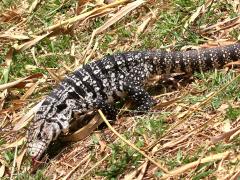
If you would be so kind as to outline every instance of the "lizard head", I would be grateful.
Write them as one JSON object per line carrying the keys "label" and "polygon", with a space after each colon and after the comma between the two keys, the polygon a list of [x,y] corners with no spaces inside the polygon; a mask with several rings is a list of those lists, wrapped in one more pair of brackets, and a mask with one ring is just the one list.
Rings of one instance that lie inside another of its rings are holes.
{"label": "lizard head", "polygon": [[28,132],[27,145],[28,150],[28,154],[35,160],[40,160],[51,142],[57,138],[61,131],[59,127],[56,123],[50,123],[48,122],[44,119],[33,122],[30,126],[30,128]]}
{"label": "lizard head", "polygon": [[34,121],[30,124],[30,127],[28,133],[27,144],[28,154],[35,160],[40,160],[51,142],[57,139],[57,138],[61,132],[66,133],[68,132],[69,124],[69,116],[65,116],[61,114],[58,114],[53,117],[49,118],[44,118],[44,119],[35,117]]}

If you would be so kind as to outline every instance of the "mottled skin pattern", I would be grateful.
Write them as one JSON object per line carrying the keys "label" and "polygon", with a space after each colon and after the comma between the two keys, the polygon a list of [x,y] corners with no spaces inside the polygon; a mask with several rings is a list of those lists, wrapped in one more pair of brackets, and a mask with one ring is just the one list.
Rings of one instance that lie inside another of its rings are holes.
{"label": "mottled skin pattern", "polygon": [[37,112],[34,120],[31,124],[28,134],[28,152],[35,160],[39,160],[51,141],[56,140],[60,133],[68,131],[70,121],[74,112],[82,113],[83,114],[89,111],[100,109],[111,117],[118,113],[112,104],[116,97],[123,97],[127,95],[137,104],[137,111],[148,111],[155,103],[149,94],[143,88],[144,83],[150,76],[178,72],[192,73],[196,71],[204,71],[215,68],[220,68],[227,63],[240,60],[240,42],[236,44],[223,47],[198,50],[194,50],[179,52],[149,51],[126,52],[107,56],[100,60],[92,62],[82,67],[66,78],[48,95]]}

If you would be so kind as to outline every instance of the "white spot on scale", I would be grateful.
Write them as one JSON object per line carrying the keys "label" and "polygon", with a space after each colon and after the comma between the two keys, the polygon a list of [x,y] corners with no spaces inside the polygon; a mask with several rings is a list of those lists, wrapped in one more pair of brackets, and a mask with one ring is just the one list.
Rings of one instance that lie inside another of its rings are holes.
{"label": "white spot on scale", "polygon": [[87,77],[86,75],[83,79],[83,81],[85,81],[89,79],[88,75]]}
{"label": "white spot on scale", "polygon": [[98,87],[93,88],[96,90],[94,91],[99,91],[101,89]]}
{"label": "white spot on scale", "polygon": [[103,84],[105,84],[109,81],[106,79],[104,79],[102,80]]}
{"label": "white spot on scale", "polygon": [[93,93],[91,92],[89,92],[87,93],[88,97],[92,97],[93,95]]}
{"label": "white spot on scale", "polygon": [[110,69],[112,67],[110,65],[106,65],[105,67],[106,69]]}
{"label": "white spot on scale", "polygon": [[117,64],[120,65],[122,64],[122,61],[117,61]]}
{"label": "white spot on scale", "polygon": [[95,74],[97,74],[101,71],[99,70],[94,70],[93,73]]}

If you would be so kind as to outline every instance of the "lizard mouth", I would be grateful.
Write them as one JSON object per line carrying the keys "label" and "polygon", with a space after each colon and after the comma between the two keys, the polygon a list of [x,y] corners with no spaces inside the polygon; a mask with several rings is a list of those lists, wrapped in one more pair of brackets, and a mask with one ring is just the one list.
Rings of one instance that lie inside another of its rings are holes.
{"label": "lizard mouth", "polygon": [[36,173],[37,169],[41,167],[47,162],[47,158],[44,158],[47,156],[40,156],[40,158],[38,157],[32,157],[31,161],[32,160],[31,166],[32,165],[31,169],[31,173]]}
{"label": "lizard mouth", "polygon": [[32,163],[34,167],[38,166],[44,163],[44,161],[38,160],[34,157],[32,157]]}

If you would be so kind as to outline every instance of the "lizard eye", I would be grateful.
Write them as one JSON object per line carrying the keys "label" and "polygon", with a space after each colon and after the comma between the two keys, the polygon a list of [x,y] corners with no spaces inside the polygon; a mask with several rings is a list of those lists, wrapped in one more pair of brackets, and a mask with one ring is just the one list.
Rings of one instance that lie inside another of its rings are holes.
{"label": "lizard eye", "polygon": [[41,139],[42,138],[41,133],[38,133],[37,136],[38,139]]}

